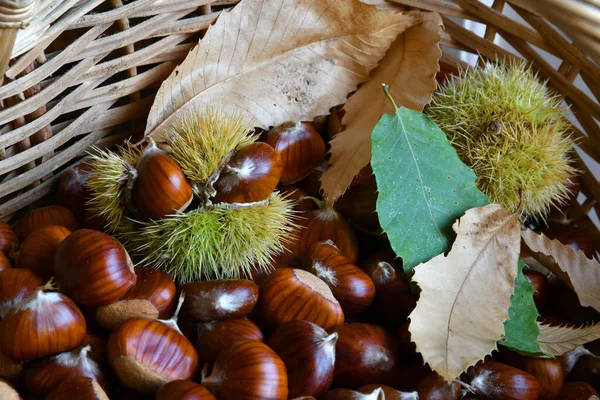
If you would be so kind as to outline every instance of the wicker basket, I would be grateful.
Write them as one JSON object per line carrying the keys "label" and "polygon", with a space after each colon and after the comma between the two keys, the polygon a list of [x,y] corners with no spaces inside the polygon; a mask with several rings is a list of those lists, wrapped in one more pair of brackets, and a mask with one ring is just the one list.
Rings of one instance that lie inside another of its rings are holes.
{"label": "wicker basket", "polygon": [[[1,18],[5,4],[15,0],[0,0],[0,76],[4,75],[4,85],[0,87],[0,99],[5,107],[0,112],[0,218],[7,218],[50,193],[61,171],[77,162],[92,145],[102,147],[114,145],[127,137],[143,132],[146,117],[160,83],[186,55],[222,10],[233,5],[238,0],[131,0],[124,3],[120,0],[39,0],[41,8],[25,29],[17,31],[22,24],[13,20],[6,22]],[[600,69],[596,63],[600,61],[600,11],[595,0],[496,0],[491,7],[477,0],[392,0],[405,6],[440,12],[446,25],[441,47],[445,50],[456,49],[479,55],[485,59],[525,58],[545,78],[571,109],[577,124],[574,135],[583,156],[589,162],[600,162],[600,132],[597,121],[600,117]],[[581,224],[600,241],[600,233],[588,216],[594,210],[600,214],[600,184],[581,157],[577,156],[578,167],[585,173],[581,180],[582,192],[586,198],[577,208],[575,218],[584,218]],[[474,26],[485,27],[485,35],[479,36],[460,23],[466,19]],[[513,48],[514,53],[493,43],[498,35]],[[563,61],[554,69],[543,54],[547,53]],[[576,80],[586,87],[593,98],[573,84]]]}

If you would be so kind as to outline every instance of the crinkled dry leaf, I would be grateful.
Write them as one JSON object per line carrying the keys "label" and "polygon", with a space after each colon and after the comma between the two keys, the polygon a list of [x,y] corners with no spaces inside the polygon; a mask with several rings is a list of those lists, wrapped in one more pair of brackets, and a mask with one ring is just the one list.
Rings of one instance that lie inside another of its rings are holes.
{"label": "crinkled dry leaf", "polygon": [[433,92],[437,86],[435,77],[439,69],[438,61],[442,54],[439,45],[443,28],[440,14],[427,12],[412,14],[417,19],[418,24],[409,28],[396,40],[379,66],[373,73],[371,78],[365,83],[348,100],[343,109],[345,113],[342,120],[345,130],[336,135],[331,142],[329,166],[321,178],[322,188],[330,205],[345,192],[352,180],[371,160],[371,132],[384,112],[393,114],[394,110],[381,88],[382,82],[390,85],[390,92],[397,105],[421,111],[430,100]]}
{"label": "crinkled dry leaf", "polygon": [[220,105],[227,111],[242,112],[256,127],[267,128],[287,121],[312,120],[315,116],[328,114],[330,108],[345,101],[347,94],[358,86],[378,63],[397,36],[412,24],[413,18],[404,14],[379,10],[358,0],[243,0],[231,10],[223,13],[196,47],[162,84],[149,115],[146,130],[146,135],[166,129],[176,120],[207,104]]}
{"label": "crinkled dry leaf", "polygon": [[582,306],[590,306],[600,311],[600,263],[594,259],[587,258],[581,250],[574,250],[571,246],[563,244],[557,240],[552,240],[543,234],[538,234],[530,230],[523,230],[521,235],[525,244],[530,250],[532,256],[554,274],[562,280],[574,290],[578,297]]}
{"label": "crinkled dry leaf", "polygon": [[410,316],[410,327],[411,337],[426,363],[446,380],[450,381],[495,349],[504,332],[504,322],[509,318],[508,311],[517,273],[520,238],[520,223],[516,214],[511,214],[498,203],[470,209],[453,226],[457,237],[448,256],[442,254],[416,267],[413,279],[421,289],[420,298],[415,309]]}
{"label": "crinkled dry leaf", "polygon": [[551,354],[555,356],[559,356],[577,348],[582,345],[598,339],[600,339],[600,323],[592,325],[578,327],[570,325],[554,326],[539,323],[540,333],[538,340],[540,347],[543,352]]}

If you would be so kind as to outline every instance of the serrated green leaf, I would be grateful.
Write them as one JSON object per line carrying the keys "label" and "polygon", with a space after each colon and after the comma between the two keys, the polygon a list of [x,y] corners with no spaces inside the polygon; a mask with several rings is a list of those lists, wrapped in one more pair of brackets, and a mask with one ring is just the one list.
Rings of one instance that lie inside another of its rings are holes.
{"label": "serrated green leaf", "polygon": [[541,350],[537,339],[540,333],[539,327],[537,323],[538,311],[533,300],[534,288],[526,278],[523,273],[523,268],[526,264],[519,258],[519,271],[515,283],[515,290],[514,294],[511,298],[511,306],[509,310],[509,320],[505,322],[505,339],[498,342],[501,344],[520,353],[532,356],[537,356],[546,355]]}
{"label": "serrated green leaf", "polygon": [[[475,187],[476,177],[472,170],[459,159],[454,148],[449,142],[444,132],[423,113],[400,107],[394,115],[384,114],[374,129],[372,135],[372,157],[371,164],[376,178],[378,190],[377,211],[381,225],[397,255],[402,258],[405,272],[410,273],[416,265],[448,250],[454,237],[451,225],[469,209],[489,204],[490,200]],[[524,264],[521,260],[509,311],[509,319],[505,324],[505,338],[499,343],[521,353],[533,355],[541,355],[538,342],[539,328],[536,321],[538,313],[532,298],[534,288],[521,272]]]}
{"label": "serrated green leaf", "polygon": [[397,255],[402,258],[405,272],[409,272],[417,265],[425,262],[448,249],[453,238],[452,225],[468,209],[489,204],[487,197],[475,187],[476,176],[473,171],[458,158],[456,151],[449,142],[444,132],[440,129],[424,114],[407,108],[397,108],[395,115],[384,114],[375,127],[372,133],[372,157],[371,164],[376,178],[378,190],[377,211],[380,223]]}

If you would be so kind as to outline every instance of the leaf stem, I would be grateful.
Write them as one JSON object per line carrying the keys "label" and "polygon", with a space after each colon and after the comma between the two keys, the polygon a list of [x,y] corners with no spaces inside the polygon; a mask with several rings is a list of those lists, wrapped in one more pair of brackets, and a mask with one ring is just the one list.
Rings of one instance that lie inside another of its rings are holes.
{"label": "leaf stem", "polygon": [[394,100],[389,91],[389,87],[387,84],[383,83],[382,84],[382,85],[384,92],[386,96],[392,104],[397,111],[398,108]]}

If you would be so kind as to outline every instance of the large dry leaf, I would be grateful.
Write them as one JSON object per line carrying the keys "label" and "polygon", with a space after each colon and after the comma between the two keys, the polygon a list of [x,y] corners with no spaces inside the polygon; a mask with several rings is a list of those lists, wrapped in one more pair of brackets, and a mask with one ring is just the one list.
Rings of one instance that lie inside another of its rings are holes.
{"label": "large dry leaf", "polygon": [[565,326],[552,326],[539,323],[540,333],[538,340],[541,351],[556,356],[562,355],[582,345],[598,339],[600,339],[600,323],[592,325],[577,327],[569,325]]}
{"label": "large dry leaf", "polygon": [[526,246],[530,249],[532,256],[554,274],[562,280],[574,290],[578,297],[582,306],[590,306],[600,311],[600,263],[594,259],[587,258],[581,250],[574,250],[571,246],[563,244],[557,240],[552,240],[543,234],[538,234],[530,230],[523,230],[521,235]]}
{"label": "large dry leaf", "polygon": [[420,298],[410,317],[410,327],[411,337],[426,363],[446,380],[450,381],[495,349],[504,332],[504,323],[509,317],[508,310],[510,306],[518,269],[518,261],[520,238],[520,226],[517,214],[511,214],[497,203],[468,210],[453,226],[457,237],[448,256],[442,254],[416,267],[413,278],[421,289]]}
{"label": "large dry leaf", "polygon": [[396,40],[379,66],[373,73],[369,81],[365,83],[348,100],[343,109],[345,113],[342,120],[345,130],[337,134],[331,142],[329,166],[321,178],[322,188],[330,205],[343,194],[359,171],[369,163],[371,158],[371,147],[370,134],[384,112],[393,114],[394,110],[382,89],[382,82],[390,85],[390,92],[397,105],[421,111],[430,100],[437,85],[435,77],[439,69],[438,61],[442,53],[439,47],[443,26],[440,15],[436,13],[413,14],[418,20],[418,24],[409,28]]}
{"label": "large dry leaf", "polygon": [[413,18],[405,14],[384,11],[356,0],[243,0],[231,10],[222,14],[197,46],[162,84],[149,115],[146,130],[147,135],[166,129],[176,120],[183,117],[207,104],[219,105],[227,111],[242,112],[256,127],[267,128],[287,121],[312,120],[315,116],[328,114],[331,107],[344,102],[348,93],[356,88],[379,62],[397,36],[413,23]]}

